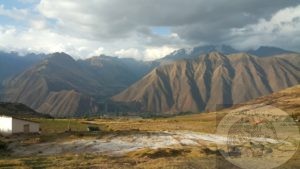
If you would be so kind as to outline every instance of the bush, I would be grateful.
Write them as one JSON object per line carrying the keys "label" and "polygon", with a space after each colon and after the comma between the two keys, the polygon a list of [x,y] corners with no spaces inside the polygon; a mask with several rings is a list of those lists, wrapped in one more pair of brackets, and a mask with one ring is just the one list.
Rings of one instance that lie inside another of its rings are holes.
{"label": "bush", "polygon": [[99,127],[95,126],[89,126],[87,127],[88,131],[93,131],[91,132],[96,131],[100,131]]}
{"label": "bush", "polygon": [[4,142],[0,140],[0,151],[3,151],[7,149],[7,144]]}

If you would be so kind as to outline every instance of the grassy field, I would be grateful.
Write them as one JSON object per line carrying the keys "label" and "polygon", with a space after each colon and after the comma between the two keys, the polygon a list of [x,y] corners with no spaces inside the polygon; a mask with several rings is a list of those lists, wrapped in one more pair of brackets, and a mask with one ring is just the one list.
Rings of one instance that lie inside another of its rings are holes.
{"label": "grassy field", "polygon": [[[195,147],[191,147],[186,149],[162,149],[154,150],[146,149],[131,153],[123,157],[115,157],[92,154],[68,154],[56,156],[15,157],[10,156],[6,154],[2,154],[0,161],[0,168],[107,168],[111,169],[116,168],[181,168],[184,166],[190,168],[197,168],[201,167],[206,168],[211,168],[215,165],[214,161],[216,154],[212,153],[206,154],[206,152],[200,148]],[[7,142],[17,139],[22,140],[22,144],[33,144],[54,141],[58,142],[73,139],[104,136],[108,134],[126,134],[136,132],[138,133],[145,132],[167,130],[187,130],[213,132],[215,124],[214,122],[215,114],[205,114],[203,115],[197,115],[181,116],[170,118],[140,119],[129,119],[125,118],[109,119],[45,119],[41,118],[37,119],[31,119],[40,122],[42,132],[41,135],[17,136],[10,138],[5,138]],[[92,125],[100,127],[101,131],[97,132],[87,132],[87,127]],[[66,132],[70,128],[72,132]],[[201,165],[197,161],[201,160]]]}
{"label": "grassy field", "polygon": [[[237,167],[223,159],[223,157],[218,154],[218,152],[202,149],[198,147],[189,147],[191,148],[179,149],[166,149],[150,150],[146,149],[137,152],[131,153],[123,157],[114,157],[92,154],[68,154],[57,156],[20,157],[19,158],[13,157],[2,157],[0,160],[0,168],[12,169],[13,168],[67,168],[71,169],[76,168],[90,168],[113,169],[117,169],[122,168],[126,169],[130,168],[143,169],[152,169],[156,168],[165,169],[180,169],[184,168],[191,169],[199,169],[203,168],[207,169],[214,168],[228,168],[237,169]],[[279,169],[293,169],[299,168],[300,153],[299,152]]]}
{"label": "grassy field", "polygon": [[[56,156],[15,157],[8,156],[3,153],[0,160],[0,168],[87,168],[105,168],[109,169],[118,168],[143,168],[147,169],[154,168],[204,168],[216,168],[216,166],[222,166],[222,168],[236,168],[223,159],[218,152],[212,149],[208,149],[201,147],[187,147],[183,149],[156,149],[158,150],[145,149],[130,153],[122,157],[115,157],[93,154],[67,154]],[[213,132],[215,124],[215,113],[210,114],[196,115],[181,116],[170,118],[146,119],[95,119],[93,120],[77,119],[68,120],[64,119],[34,119],[40,122],[43,133],[40,135],[36,135],[29,137],[23,137],[24,144],[34,144],[34,140],[39,140],[36,142],[60,141],[68,139],[74,139],[90,137],[98,137],[110,133],[121,133],[150,131],[163,130],[189,130],[207,132]],[[299,152],[282,168],[298,168],[300,157]],[[86,132],[86,128],[91,124],[98,126],[104,131],[93,133]],[[73,132],[64,132],[70,127]]]}
{"label": "grassy field", "polygon": [[[119,134],[139,133],[157,131],[165,131],[184,130],[209,133],[214,133],[216,128],[216,113],[207,113],[205,114],[197,114],[193,115],[179,116],[168,118],[131,119],[127,118],[103,119],[99,119],[95,118],[91,119],[50,119],[40,118],[30,119],[40,123],[41,133],[40,135],[29,135],[15,136],[23,139],[23,143],[33,144],[34,143],[54,141],[63,141],[81,138],[98,138],[110,134],[114,134],[121,135]],[[101,130],[98,132],[88,132],[87,130],[88,126],[96,126]],[[14,140],[16,138],[12,137],[14,138],[6,139],[6,141]]]}
{"label": "grassy field", "polygon": [[[163,169],[168,168],[172,169],[183,168],[217,168],[219,165],[222,168],[236,168],[231,164],[223,159],[219,152],[215,150],[215,144],[209,148],[205,147],[196,147],[188,146],[183,149],[181,148],[147,149],[143,149],[133,152],[121,157],[114,157],[90,153],[78,154],[64,154],[56,156],[51,155],[45,156],[30,156],[22,157],[10,156],[8,152],[0,153],[0,168],[57,168],[105,168],[109,169],[120,168],[137,168],[144,169],[159,168]],[[59,142],[69,140],[75,140],[81,138],[99,138],[111,134],[121,135],[119,134],[139,133],[155,131],[165,131],[184,130],[208,133],[214,133],[216,128],[216,122],[226,114],[221,112],[217,114],[215,113],[208,113],[173,117],[169,118],[131,119],[126,118],[106,119],[43,119],[45,118],[31,119],[40,122],[42,133],[39,135],[23,135],[1,138],[7,142],[17,141],[25,145],[29,145],[39,143],[54,142]],[[299,168],[299,164],[300,155],[298,150],[295,156],[280,168]],[[98,126],[102,130],[98,132],[87,132],[87,126]]]}
{"label": "grassy field", "polygon": [[216,128],[216,118],[222,116],[220,113],[217,117],[215,113],[205,113],[201,114],[196,114],[192,115],[178,116],[167,118],[160,118],[138,119],[130,119],[126,118],[110,119],[95,119],[91,121],[86,121],[82,120],[82,122],[90,124],[100,125],[104,128],[108,130],[115,131],[126,131],[130,130],[149,131],[156,131],[181,130],[196,131],[210,133],[214,133]]}

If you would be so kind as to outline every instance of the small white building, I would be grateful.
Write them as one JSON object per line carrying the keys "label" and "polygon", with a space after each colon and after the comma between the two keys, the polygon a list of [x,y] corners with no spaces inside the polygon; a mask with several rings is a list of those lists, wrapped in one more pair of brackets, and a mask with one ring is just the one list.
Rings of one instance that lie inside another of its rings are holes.
{"label": "small white building", "polygon": [[0,134],[5,135],[9,135],[19,133],[39,133],[40,129],[40,127],[39,123],[27,120],[14,117],[0,115]]}

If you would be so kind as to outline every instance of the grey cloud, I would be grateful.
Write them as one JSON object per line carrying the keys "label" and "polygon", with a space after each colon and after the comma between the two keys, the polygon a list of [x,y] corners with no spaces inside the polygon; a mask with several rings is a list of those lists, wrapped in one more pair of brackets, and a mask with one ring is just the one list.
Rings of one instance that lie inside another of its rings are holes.
{"label": "grey cloud", "polygon": [[[164,43],[174,45],[181,43],[193,44],[204,43],[225,43],[230,41],[233,36],[228,36],[232,28],[241,28],[247,25],[256,23],[261,18],[270,19],[275,12],[281,9],[299,4],[300,2],[295,0],[216,0],[212,1],[202,0],[110,0],[91,0],[87,1],[77,0],[42,0],[38,8],[43,15],[49,18],[57,20],[59,24],[57,25],[62,32],[74,36],[86,38],[98,41],[111,41],[136,37],[146,45],[160,46]],[[178,34],[181,40],[175,40],[171,38],[158,36],[152,33],[150,27],[165,26],[170,27],[173,32]],[[149,40],[142,40],[144,38]]]}
{"label": "grey cloud", "polygon": [[260,18],[265,18],[269,17],[276,11],[282,8],[300,3],[293,0],[253,0],[249,1],[241,0],[216,0],[212,1],[200,0],[128,0],[102,0],[84,1],[80,0],[64,1],[43,0],[40,5],[39,8],[42,13],[50,18],[57,19],[62,22],[60,26],[70,33],[87,32],[90,38],[120,38],[129,36],[143,26],[168,26],[173,27],[182,38],[196,40],[203,40],[217,39],[225,31],[232,27],[240,27],[250,23],[256,22]]}
{"label": "grey cloud", "polygon": [[[204,14],[199,14],[199,19],[196,23],[189,25],[179,26],[174,29],[179,35],[182,38],[190,40],[192,42],[196,42],[201,40],[210,43],[223,43],[227,41],[228,36],[227,36],[232,28],[241,27],[251,24],[256,23],[258,20],[263,18],[268,19],[276,12],[281,9],[299,4],[300,2],[292,1],[280,1],[276,0],[274,1],[270,0],[260,1],[242,1],[232,0],[225,3],[219,3],[211,9],[212,10]],[[200,17],[204,15],[206,17]]]}

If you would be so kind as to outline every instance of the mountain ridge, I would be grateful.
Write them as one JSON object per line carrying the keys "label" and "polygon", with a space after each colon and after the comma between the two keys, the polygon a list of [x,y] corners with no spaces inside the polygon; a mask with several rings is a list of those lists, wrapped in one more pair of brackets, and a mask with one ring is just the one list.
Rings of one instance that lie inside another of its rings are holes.
{"label": "mountain ridge", "polygon": [[[55,116],[63,117],[70,116],[79,116],[85,114],[91,114],[99,112],[102,107],[101,108],[101,103],[111,96],[121,91],[144,75],[148,70],[152,69],[153,65],[131,60],[125,60],[110,57],[102,58],[101,57],[84,60],[76,60],[64,53],[53,53],[41,61],[20,74],[5,82],[3,100],[9,102],[18,102],[23,103],[33,108],[38,111]],[[136,65],[136,67],[132,67],[129,65]],[[86,111],[82,109],[86,107]]]}
{"label": "mountain ridge", "polygon": [[236,53],[246,53],[257,56],[262,57],[266,57],[276,55],[285,54],[289,54],[298,53],[291,51],[287,50],[276,47],[268,46],[261,46],[256,49],[244,50],[238,50],[228,45],[205,45],[203,46],[198,46],[191,48],[185,48],[177,50],[162,58],[157,60],[163,63],[166,62],[175,61],[183,59],[196,58],[201,55],[206,54],[213,52],[217,52],[222,53],[226,55],[228,55]]}
{"label": "mountain ridge", "polygon": [[[289,56],[286,58],[280,57],[260,58],[245,53],[228,56],[213,51],[212,53],[200,56],[197,58],[189,60],[185,59],[175,63],[162,66],[155,69],[147,75],[141,80],[137,82],[121,93],[112,97],[113,100],[119,102],[139,102],[143,107],[141,111],[152,112],[177,113],[187,111],[211,111],[216,108],[216,105],[231,105],[236,104],[264,95],[269,94],[273,92],[299,83],[300,79],[300,72],[299,65],[291,67],[293,60],[289,61]],[[277,70],[276,66],[281,66],[281,70]],[[295,59],[299,61],[300,57]]]}
{"label": "mountain ridge", "polygon": [[[299,54],[285,54],[272,57],[271,61],[266,64],[261,65],[259,57],[254,56],[246,53],[231,54],[225,55],[215,51],[210,53],[193,57],[176,60],[167,64],[159,60],[150,62],[138,61],[134,59],[113,57],[102,55],[82,60],[83,59],[76,60],[67,54],[57,52],[43,57],[43,59],[27,68],[26,70],[10,78],[5,81],[1,100],[9,102],[18,102],[23,103],[31,107],[40,112],[54,116],[63,117],[80,116],[101,113],[105,111],[138,112],[143,110],[147,111],[150,110],[160,113],[161,110],[166,110],[172,107],[171,111],[194,111],[198,110],[209,111],[217,102],[230,105],[234,103],[234,100],[248,100],[289,86],[293,84],[298,73],[300,63]],[[118,100],[110,100],[140,81],[144,81],[143,84],[133,89],[140,92],[131,92],[127,93],[128,99],[123,107],[124,99]],[[234,81],[237,88],[246,87],[254,92],[241,91],[242,96],[234,90],[233,83]],[[246,84],[242,79],[233,79],[238,75],[241,77],[246,77],[246,81],[256,81],[251,85]],[[268,86],[269,78],[274,83],[282,84],[278,86],[274,85],[272,87]],[[268,67],[273,73],[266,73],[264,67]],[[146,109],[152,104],[160,106],[154,106],[156,109]],[[223,46],[223,49],[228,51],[233,50],[227,46]],[[283,74],[287,74],[288,78],[284,78]],[[183,104],[176,104],[181,101]],[[237,66],[239,71],[235,71]],[[276,71],[276,67],[281,68]],[[256,88],[261,88],[261,90],[256,90]],[[146,95],[143,91],[147,91]]]}

